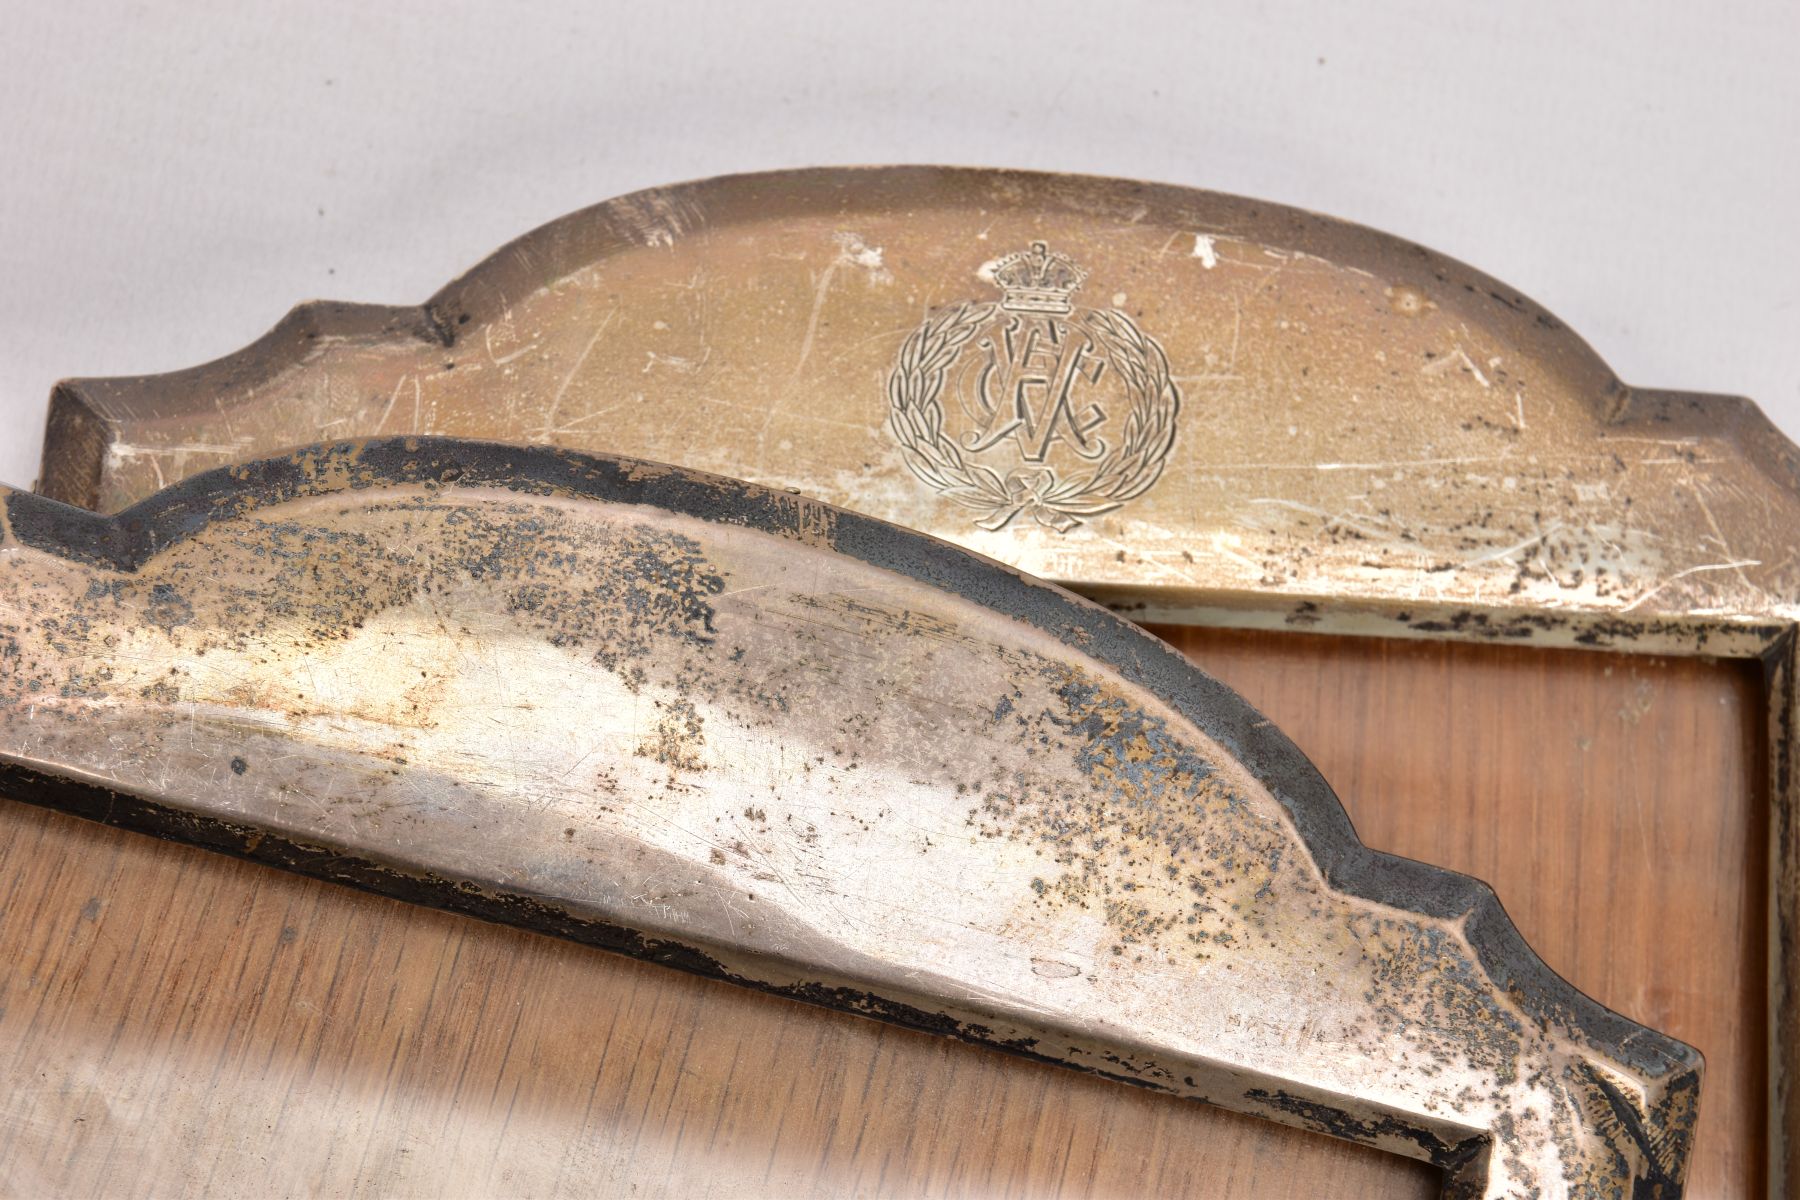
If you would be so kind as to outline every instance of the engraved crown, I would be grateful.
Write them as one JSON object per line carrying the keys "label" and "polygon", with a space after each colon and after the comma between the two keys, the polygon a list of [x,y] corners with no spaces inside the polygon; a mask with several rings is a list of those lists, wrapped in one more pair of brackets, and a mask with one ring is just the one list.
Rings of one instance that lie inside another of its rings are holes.
{"label": "engraved crown", "polygon": [[999,261],[993,269],[993,278],[1002,291],[1002,307],[1008,310],[1065,314],[1072,311],[1071,295],[1080,288],[1088,273],[1065,255],[1049,251],[1045,242],[1035,241],[1029,250],[1015,253]]}

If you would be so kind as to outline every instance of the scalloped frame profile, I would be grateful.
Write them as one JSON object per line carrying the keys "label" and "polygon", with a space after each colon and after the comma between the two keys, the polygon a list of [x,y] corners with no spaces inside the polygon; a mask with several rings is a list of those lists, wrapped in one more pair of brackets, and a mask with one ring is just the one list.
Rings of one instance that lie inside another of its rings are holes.
{"label": "scalloped frame profile", "polygon": [[0,787],[16,797],[408,899],[571,938],[687,970],[1231,1107],[1437,1163],[1456,1196],[1679,1194],[1699,1094],[1699,1053],[1605,1009],[1556,976],[1529,950],[1485,884],[1363,847],[1331,789],[1294,745],[1239,697],[1143,630],[1068,593],[918,533],[771,489],[672,468],[545,449],[409,437],[325,446],[198,475],[112,517],[16,491],[0,496],[7,566],[0,579]]}

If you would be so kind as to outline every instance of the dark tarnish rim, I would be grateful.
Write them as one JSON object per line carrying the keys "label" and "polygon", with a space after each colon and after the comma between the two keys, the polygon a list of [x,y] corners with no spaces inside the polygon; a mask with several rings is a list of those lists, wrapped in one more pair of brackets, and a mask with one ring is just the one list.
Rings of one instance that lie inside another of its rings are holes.
{"label": "dark tarnish rim", "polygon": [[[330,444],[196,475],[110,518],[23,491],[6,497],[6,514],[15,538],[31,548],[117,570],[134,571],[159,551],[194,536],[214,522],[299,498],[391,486],[474,486],[654,508],[701,520],[794,537],[801,521],[839,553],[937,588],[1042,631],[1157,695],[1244,765],[1281,802],[1331,887],[1347,895],[1437,919],[1466,918],[1465,933],[1486,973],[1535,1021],[1576,1030],[1597,1051],[1657,1079],[1702,1065],[1698,1050],[1607,1009],[1555,973],[1531,950],[1488,885],[1467,876],[1369,848],[1361,842],[1334,791],[1296,745],[1242,698],[1153,635],[1070,592],[916,531],[760,486],[672,467],[553,449],[438,438],[406,437]],[[535,919],[524,924],[560,933],[558,924]]]}

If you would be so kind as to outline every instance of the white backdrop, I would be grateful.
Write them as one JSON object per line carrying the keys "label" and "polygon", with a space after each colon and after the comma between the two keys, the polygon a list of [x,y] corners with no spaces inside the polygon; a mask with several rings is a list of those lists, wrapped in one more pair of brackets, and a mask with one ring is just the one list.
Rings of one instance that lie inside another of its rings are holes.
{"label": "white backdrop", "polygon": [[58,376],[153,372],[191,365],[244,346],[302,298],[414,303],[507,239],[563,212],[639,187],[740,170],[832,163],[943,162],[1116,174],[1254,195],[1371,224],[1471,262],[1539,300],[1589,339],[1629,383],[1748,393],[1800,439],[1800,5],[1788,0],[1302,2],[965,3],[476,4],[437,0],[319,0],[282,6],[193,0],[152,4],[0,1],[0,479],[23,485],[34,479],[47,389]]}

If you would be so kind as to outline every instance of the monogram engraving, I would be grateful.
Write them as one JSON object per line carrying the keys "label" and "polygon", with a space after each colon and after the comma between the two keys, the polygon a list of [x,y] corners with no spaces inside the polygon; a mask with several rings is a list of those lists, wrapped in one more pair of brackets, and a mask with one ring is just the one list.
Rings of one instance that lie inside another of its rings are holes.
{"label": "monogram engraving", "polygon": [[[912,473],[948,498],[976,511],[979,527],[998,531],[1022,514],[1057,532],[1066,532],[1089,518],[1115,509],[1154,486],[1173,443],[1180,399],[1162,348],[1119,309],[1077,308],[1073,301],[1087,274],[1068,257],[1039,242],[994,264],[992,277],[1002,296],[998,302],[967,301],[934,311],[901,347],[888,380],[889,426]],[[944,391],[954,395],[960,429],[947,429]]]}
{"label": "monogram engraving", "polygon": [[[978,429],[963,439],[964,448],[975,452],[990,449],[1010,434],[1016,437],[1018,448],[1027,462],[1044,463],[1051,445],[1060,439],[1069,442],[1079,456],[1090,461],[1104,454],[1104,443],[1086,436],[1106,423],[1106,412],[1097,404],[1090,404],[1077,416],[1070,400],[1077,378],[1097,385],[1107,366],[1088,338],[1072,352],[1065,347],[1062,328],[1044,316],[1013,317],[1002,331],[1002,348],[987,337],[980,344],[989,361],[981,375],[970,414],[978,423]],[[1003,388],[1010,386],[1011,395],[997,400],[992,391],[997,382]]]}

